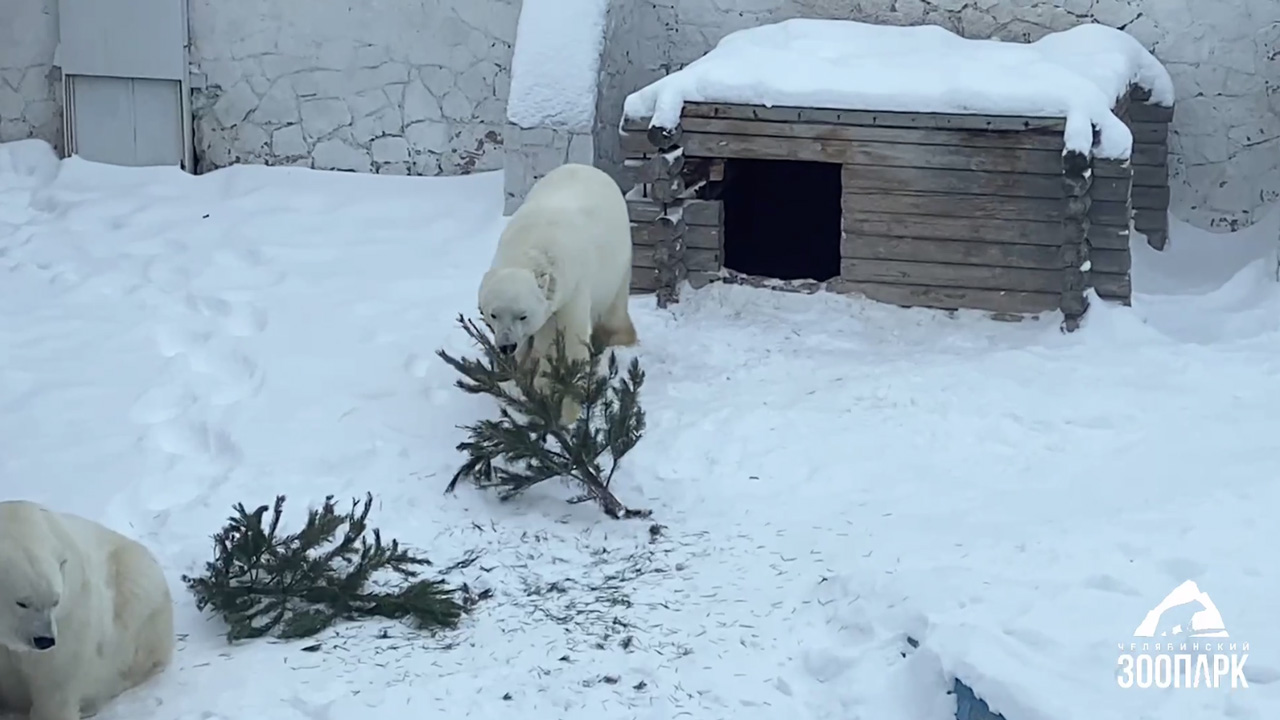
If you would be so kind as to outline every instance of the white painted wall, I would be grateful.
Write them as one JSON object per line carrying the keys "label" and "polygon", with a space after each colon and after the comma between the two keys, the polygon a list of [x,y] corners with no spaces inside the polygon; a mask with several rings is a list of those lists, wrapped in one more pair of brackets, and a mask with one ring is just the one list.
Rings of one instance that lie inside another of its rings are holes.
{"label": "white painted wall", "polygon": [[189,0],[193,67],[203,74],[204,88],[195,91],[196,148],[202,170],[242,162],[302,165],[318,168],[397,174],[450,174],[500,168],[512,41],[519,9],[517,0]]}
{"label": "white painted wall", "polygon": [[642,26],[641,48],[652,48],[661,63],[676,69],[704,54],[724,35],[736,29],[794,17],[824,17],[899,24],[935,23],[967,37],[989,37],[1025,41],[1084,22],[1095,21],[1122,28],[1134,35],[1166,65],[1173,77],[1178,98],[1171,142],[1171,209],[1176,216],[1200,227],[1226,229],[1251,223],[1257,211],[1280,196],[1280,2],[1273,0],[877,0],[653,0],[659,10],[657,16]]}
{"label": "white painted wall", "polygon": [[60,85],[60,75],[53,71],[52,65],[58,34],[56,0],[0,0],[0,142],[36,137],[48,141],[56,148],[62,147],[61,113],[57,90]]}

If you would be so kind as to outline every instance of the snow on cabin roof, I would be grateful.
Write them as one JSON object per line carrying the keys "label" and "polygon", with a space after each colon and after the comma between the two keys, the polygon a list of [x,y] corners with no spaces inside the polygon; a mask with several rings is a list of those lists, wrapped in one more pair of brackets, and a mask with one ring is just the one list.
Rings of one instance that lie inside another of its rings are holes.
{"label": "snow on cabin roof", "polygon": [[651,118],[651,124],[668,128],[677,125],[685,101],[895,112],[947,113],[1066,118],[1065,143],[1068,150],[1089,152],[1095,125],[1102,134],[1095,155],[1111,158],[1128,158],[1133,135],[1110,110],[1132,83],[1152,91],[1151,103],[1173,105],[1174,93],[1170,74],[1137,40],[1123,31],[1097,24],[1082,25],[1027,43],[965,39],[937,25],[898,27],[839,20],[795,19],[742,30],[727,35],[708,53],[687,66],[627,96],[623,114],[629,118]]}

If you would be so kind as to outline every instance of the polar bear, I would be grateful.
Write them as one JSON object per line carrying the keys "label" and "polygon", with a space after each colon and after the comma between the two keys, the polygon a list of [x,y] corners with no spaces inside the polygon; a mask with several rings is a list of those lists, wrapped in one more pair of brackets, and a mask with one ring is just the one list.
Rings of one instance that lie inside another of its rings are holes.
{"label": "polar bear", "polygon": [[[483,276],[479,289],[479,310],[500,352],[544,362],[558,330],[563,330],[569,359],[586,359],[593,338],[605,346],[631,346],[638,340],[628,309],[632,264],[632,245],[627,204],[616,182],[605,172],[588,164],[563,164],[537,181],[502,232],[490,269]],[[578,408],[567,407],[565,422],[576,420]]]}
{"label": "polar bear", "polygon": [[31,720],[76,720],[96,714],[107,702],[164,669],[172,659],[175,640],[171,595],[164,575],[150,552],[140,544],[85,518],[55,511],[28,501],[0,501],[0,713],[27,713]]}

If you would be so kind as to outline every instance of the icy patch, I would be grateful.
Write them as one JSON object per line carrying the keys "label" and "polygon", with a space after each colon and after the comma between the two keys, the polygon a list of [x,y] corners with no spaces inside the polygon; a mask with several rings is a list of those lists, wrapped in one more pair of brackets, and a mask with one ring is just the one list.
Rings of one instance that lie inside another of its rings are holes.
{"label": "icy patch", "polygon": [[507,120],[523,128],[548,127],[573,131],[590,131],[594,123],[601,57],[605,41],[607,11],[610,0],[525,0],[520,12],[512,58],[510,87],[507,105]]}
{"label": "icy patch", "polygon": [[976,114],[1066,118],[1066,149],[1087,153],[1093,144],[1093,127],[1101,129],[1101,139],[1094,153],[1103,158],[1128,158],[1132,143],[1131,131],[1110,110],[1132,82],[1151,91],[1154,104],[1171,105],[1175,98],[1170,74],[1135,38],[1120,30],[1097,24],[1080,25],[1029,44],[966,39],[936,25],[897,27],[838,20],[794,19],[729,33],[704,57],[628,96],[623,111],[628,118],[651,118],[654,126],[675,127],[686,101],[904,112]]}

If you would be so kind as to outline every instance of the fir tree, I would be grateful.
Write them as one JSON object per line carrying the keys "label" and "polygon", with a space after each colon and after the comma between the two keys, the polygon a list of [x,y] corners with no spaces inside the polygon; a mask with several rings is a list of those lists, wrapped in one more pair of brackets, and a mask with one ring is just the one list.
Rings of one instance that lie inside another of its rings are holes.
{"label": "fir tree", "polygon": [[[500,499],[507,500],[543,481],[557,478],[577,484],[584,492],[570,502],[596,501],[611,518],[649,517],[649,511],[626,508],[612,493],[609,486],[620,461],[637,443],[645,430],[645,416],[637,398],[645,378],[637,359],[632,360],[623,378],[615,355],[610,353],[605,374],[599,371],[605,349],[595,342],[586,360],[567,360],[563,333],[558,333],[540,383],[537,362],[522,363],[498,352],[491,339],[473,323],[459,315],[458,324],[482,348],[483,359],[455,358],[440,349],[437,354],[463,376],[455,384],[467,393],[493,395],[500,403],[499,417],[463,427],[470,437],[456,447],[468,458],[449,483],[446,492],[452,492],[461,479],[468,478],[479,488],[498,488]],[[570,424],[562,423],[562,409],[566,400],[578,403],[581,409],[577,420]],[[503,384],[512,380],[518,392],[512,392]]]}
{"label": "fir tree", "polygon": [[[183,576],[183,582],[195,596],[198,610],[210,607],[229,625],[226,635],[229,642],[272,635],[285,640],[312,636],[339,621],[373,618],[409,619],[420,629],[454,628],[474,601],[465,587],[453,589],[440,580],[417,579],[420,567],[432,564],[426,558],[413,554],[394,539],[384,545],[379,529],[373,529],[371,542],[365,535],[373,498],[370,493],[362,504],[353,501],[351,511],[340,515],[330,495],[319,509],[310,510],[304,527],[295,534],[281,535],[280,526],[285,496],[276,496],[270,520],[264,522],[268,507],[264,505],[251,512],[238,503],[224,528],[214,536],[215,556],[200,577]],[[395,591],[370,588],[371,579],[382,570],[391,572],[407,583]]]}

